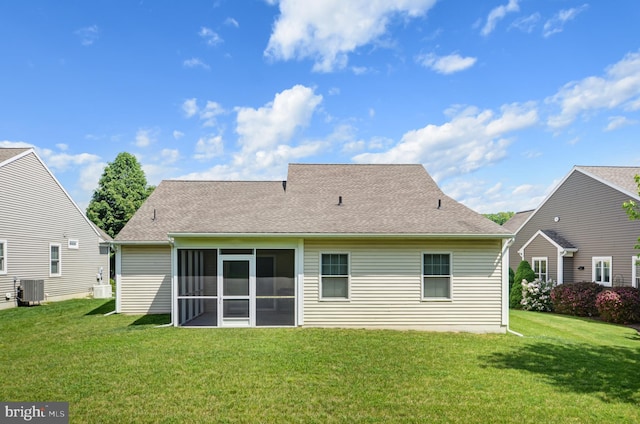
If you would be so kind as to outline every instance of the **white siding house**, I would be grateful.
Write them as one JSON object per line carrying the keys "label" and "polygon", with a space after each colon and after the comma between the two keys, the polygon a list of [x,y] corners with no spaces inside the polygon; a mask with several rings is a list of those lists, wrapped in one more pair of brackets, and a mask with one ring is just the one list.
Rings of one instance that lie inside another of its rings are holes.
{"label": "white siding house", "polygon": [[32,149],[0,149],[0,229],[0,309],[16,306],[16,288],[22,280],[44,280],[45,300],[59,300],[90,295],[100,269],[104,278],[108,283],[109,273],[109,241],[107,236],[96,228],[85,216],[42,161]]}
{"label": "white siding house", "polygon": [[416,329],[443,331],[504,332],[508,325],[508,242],[512,236],[508,231],[444,195],[421,165],[295,165],[290,165],[287,181],[247,182],[207,181],[163,181],[116,238],[117,311],[124,313],[169,313],[175,326],[223,327],[286,326]]}

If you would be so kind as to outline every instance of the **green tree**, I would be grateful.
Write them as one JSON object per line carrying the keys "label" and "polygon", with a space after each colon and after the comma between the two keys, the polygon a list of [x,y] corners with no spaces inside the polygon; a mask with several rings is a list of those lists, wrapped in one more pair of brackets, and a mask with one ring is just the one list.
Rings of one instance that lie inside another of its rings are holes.
{"label": "green tree", "polygon": [[115,237],[151,193],[155,187],[148,185],[146,177],[139,162],[131,153],[123,152],[118,154],[114,161],[107,164],[99,181],[98,187],[94,192],[86,212],[88,218],[112,237]]}
{"label": "green tree", "polygon": [[521,309],[522,291],[522,280],[526,280],[528,282],[532,282],[536,277],[535,273],[531,267],[528,261],[522,260],[516,270],[510,292],[510,307],[516,309]]}
{"label": "green tree", "polygon": [[502,225],[512,217],[516,213],[514,212],[497,212],[499,213],[489,214],[483,214],[484,216],[500,225]]}
{"label": "green tree", "polygon": [[[640,206],[634,200],[630,200],[623,203],[623,207],[625,210],[630,220],[640,220]],[[635,181],[638,187],[638,192],[640,195],[640,175],[635,175]],[[636,249],[640,249],[640,237],[637,242],[639,242],[635,247]]]}

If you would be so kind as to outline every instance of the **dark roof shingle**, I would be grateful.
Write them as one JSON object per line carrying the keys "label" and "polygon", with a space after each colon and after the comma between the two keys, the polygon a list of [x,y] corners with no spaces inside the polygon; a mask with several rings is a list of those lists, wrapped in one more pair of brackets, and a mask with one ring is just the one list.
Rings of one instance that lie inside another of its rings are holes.
{"label": "dark roof shingle", "polygon": [[421,165],[324,165],[290,164],[287,181],[163,181],[116,238],[117,241],[165,241],[168,233],[251,234],[367,234],[484,235],[508,236],[510,232],[445,195]]}

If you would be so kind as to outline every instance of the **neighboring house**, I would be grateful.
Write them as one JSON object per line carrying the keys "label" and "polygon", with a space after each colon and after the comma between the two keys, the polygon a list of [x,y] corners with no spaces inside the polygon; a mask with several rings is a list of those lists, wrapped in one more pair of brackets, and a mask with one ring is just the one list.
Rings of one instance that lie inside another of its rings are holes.
{"label": "neighboring house", "polygon": [[291,164],[286,181],[162,181],[115,239],[116,256],[117,312],[135,314],[170,313],[174,326],[236,327],[273,326],[362,327],[489,332],[505,332],[508,324],[508,243],[513,234],[443,194],[421,165],[315,165]]}
{"label": "neighboring house", "polygon": [[53,301],[90,295],[100,269],[107,283],[109,274],[109,238],[89,221],[32,148],[0,148],[0,309],[16,306],[16,286],[22,280],[44,280],[45,300]]}
{"label": "neighboring house", "polygon": [[622,206],[624,202],[630,200],[640,201],[634,176],[640,173],[640,167],[616,167],[576,166],[570,172],[535,210],[518,213],[504,226],[516,234],[515,241],[511,246],[510,266],[515,270],[521,260],[526,259],[539,277],[554,280],[559,283],[587,281],[594,281],[606,286],[638,286],[640,271],[638,264],[638,251],[634,248],[640,236],[640,221],[630,221]]}

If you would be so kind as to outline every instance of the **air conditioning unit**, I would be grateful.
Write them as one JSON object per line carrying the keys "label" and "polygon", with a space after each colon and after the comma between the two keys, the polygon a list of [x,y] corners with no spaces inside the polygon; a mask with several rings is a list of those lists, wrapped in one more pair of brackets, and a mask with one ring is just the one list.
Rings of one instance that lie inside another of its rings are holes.
{"label": "air conditioning unit", "polygon": [[20,280],[20,285],[17,290],[17,297],[19,305],[29,306],[33,303],[39,303],[44,300],[44,280]]}

